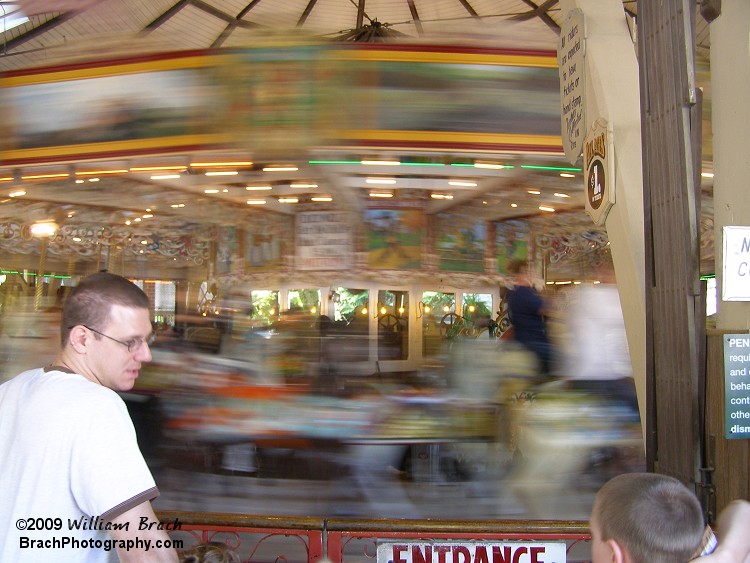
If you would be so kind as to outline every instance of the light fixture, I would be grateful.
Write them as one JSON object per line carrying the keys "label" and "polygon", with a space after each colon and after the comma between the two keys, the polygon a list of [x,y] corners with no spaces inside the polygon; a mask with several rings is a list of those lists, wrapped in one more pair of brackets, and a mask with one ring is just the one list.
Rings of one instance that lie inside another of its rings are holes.
{"label": "light fixture", "polygon": [[452,194],[432,193],[431,198],[435,199],[448,200],[452,200],[454,196]]}
{"label": "light fixture", "polygon": [[332,201],[333,198],[330,196],[314,196],[316,197],[311,197],[311,201],[316,202],[328,202]]}
{"label": "light fixture", "polygon": [[575,178],[575,174],[565,172],[561,172],[560,175],[560,177],[567,178]]}
{"label": "light fixture", "polygon": [[506,166],[498,163],[478,161],[474,162],[474,168],[489,169],[502,169],[506,167]]}
{"label": "light fixture", "polygon": [[47,237],[51,237],[55,235],[59,229],[59,225],[53,221],[42,221],[35,223],[30,227],[31,233],[34,236],[42,238]]}
{"label": "light fixture", "polygon": [[299,199],[300,198],[294,197],[281,197],[278,199],[279,203],[298,203]]}
{"label": "light fixture", "polygon": [[121,174],[125,174],[129,172],[127,169],[113,169],[111,170],[96,170],[76,171],[75,174],[77,176],[93,176],[106,175]]}
{"label": "light fixture", "polygon": [[9,193],[9,197],[13,198],[14,197],[20,197],[26,195],[26,191],[22,190],[18,190]]}
{"label": "light fixture", "polygon": [[365,182],[369,184],[388,185],[396,184],[396,179],[390,178],[377,178],[371,177],[373,178],[366,178]]}
{"label": "light fixture", "polygon": [[292,183],[290,184],[290,188],[299,189],[303,189],[308,188],[312,189],[318,187],[318,184],[312,183],[306,183],[303,182],[299,183]]}
{"label": "light fixture", "polygon": [[418,302],[417,318],[422,318],[425,314],[429,314],[431,310],[430,306],[425,304],[423,301]]}
{"label": "light fixture", "polygon": [[702,177],[707,178],[712,178],[714,177],[714,173],[712,172],[702,172],[701,175]]}
{"label": "light fixture", "polygon": [[75,182],[77,184],[81,184],[85,183],[85,180],[81,179],[76,179]]}
{"label": "light fixture", "polygon": [[93,177],[88,179],[89,182],[98,182],[101,180],[97,177]]}
{"label": "light fixture", "polygon": [[214,194],[219,193],[219,190],[217,189],[206,189],[205,188],[204,193],[209,194]]}
{"label": "light fixture", "polygon": [[181,177],[180,174],[160,174],[158,175],[154,175],[150,176],[151,181],[152,180],[173,179],[178,179]]}
{"label": "light fixture", "polygon": [[549,206],[543,205],[541,205],[537,207],[539,210],[547,212],[555,212],[555,209]]}
{"label": "light fixture", "polygon": [[272,190],[272,186],[270,185],[260,185],[256,186],[246,186],[245,190],[252,191],[267,191]]}
{"label": "light fixture", "polygon": [[555,197],[562,198],[569,198],[570,196],[568,194],[559,192],[555,192],[554,195]]}
{"label": "light fixture", "polygon": [[249,205],[262,205],[266,204],[266,200],[262,199],[255,199],[251,200],[247,200],[246,204]]}
{"label": "light fixture", "polygon": [[527,194],[528,193],[532,195],[540,195],[541,193],[541,191],[537,190],[527,190]]}
{"label": "light fixture", "polygon": [[174,166],[155,166],[133,167],[129,168],[130,172],[140,172],[163,171],[184,171],[187,167],[183,165],[178,165]]}
{"label": "light fixture", "polygon": [[49,173],[47,174],[25,175],[20,177],[23,180],[46,179],[62,178],[66,178],[71,175],[68,173]]}
{"label": "light fixture", "polygon": [[465,187],[475,187],[478,185],[476,182],[464,181],[453,180],[448,182],[450,186]]}
{"label": "light fixture", "polygon": [[238,171],[234,170],[232,171],[211,171],[205,172],[205,176],[231,176],[238,175]]}
{"label": "light fixture", "polygon": [[362,160],[360,164],[365,165],[396,166],[402,164],[397,160]]}
{"label": "light fixture", "polygon": [[214,162],[210,162],[194,162],[190,163],[190,167],[197,168],[225,167],[240,166],[252,166],[254,162],[248,161],[236,161]]}
{"label": "light fixture", "polygon": [[391,198],[393,197],[393,193],[389,192],[371,192],[370,191],[369,196],[375,198]]}
{"label": "light fixture", "polygon": [[299,167],[292,165],[274,165],[272,166],[268,166],[263,168],[263,172],[276,172],[297,171]]}
{"label": "light fixture", "polygon": [[518,206],[518,204],[516,203],[511,203],[510,206],[512,208],[517,208]]}
{"label": "light fixture", "polygon": [[153,216],[153,214],[148,213],[141,216],[144,218],[152,218]]}

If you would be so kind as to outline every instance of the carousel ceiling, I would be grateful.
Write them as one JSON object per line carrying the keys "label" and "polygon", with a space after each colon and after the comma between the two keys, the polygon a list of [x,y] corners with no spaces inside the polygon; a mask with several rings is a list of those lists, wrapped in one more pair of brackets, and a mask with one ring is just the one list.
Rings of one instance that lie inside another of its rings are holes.
{"label": "carousel ceiling", "polygon": [[[181,234],[194,233],[196,242],[206,239],[205,230],[224,225],[241,225],[258,210],[289,216],[301,210],[342,210],[350,212],[354,222],[375,197],[397,194],[422,203],[427,215],[451,213],[492,222],[531,216],[567,228],[589,228],[592,224],[583,212],[583,176],[559,154],[517,151],[505,154],[464,151],[387,149],[380,147],[372,150],[313,148],[288,159],[294,170],[271,170],[280,159],[265,159],[252,151],[172,154],[164,157],[59,164],[52,166],[24,165],[0,171],[3,195],[0,217],[7,238],[12,238],[12,227],[50,219],[67,226],[69,238],[93,237],[103,224],[122,231],[114,234],[126,243],[146,229],[165,240],[178,240]],[[464,45],[554,51],[563,15],[556,0],[58,0],[2,1],[2,40],[0,72],[64,64],[98,55],[112,57],[159,51],[206,50],[247,46],[273,32],[345,42],[373,42]],[[696,34],[697,54],[707,60],[709,26],[698,16]],[[624,14],[633,21],[637,17],[636,0],[623,0]],[[17,17],[29,17],[15,26]],[[710,180],[704,191],[710,197]]]}

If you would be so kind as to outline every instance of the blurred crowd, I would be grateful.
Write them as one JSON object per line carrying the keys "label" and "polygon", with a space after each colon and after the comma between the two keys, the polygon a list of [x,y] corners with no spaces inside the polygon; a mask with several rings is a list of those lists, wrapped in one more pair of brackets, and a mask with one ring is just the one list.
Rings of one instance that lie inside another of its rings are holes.
{"label": "blurred crowd", "polygon": [[[530,277],[520,271],[505,292],[513,328],[499,338],[488,332],[449,338],[430,363],[408,372],[362,374],[348,369],[349,359],[366,355],[370,335],[324,318],[289,310],[270,326],[255,326],[248,311],[238,311],[219,326],[159,326],[151,364],[143,369],[133,392],[124,394],[146,459],[152,464],[162,491],[161,508],[243,512],[260,499],[279,501],[256,507],[261,513],[276,510],[289,514],[353,515],[412,518],[429,517],[477,518],[516,515],[532,517],[585,517],[597,488],[615,474],[645,468],[641,428],[617,289],[611,283],[583,284],[552,292],[539,291]],[[59,312],[54,302],[37,311],[31,296],[19,296],[2,311],[1,380],[50,360],[57,351]],[[286,483],[283,488],[257,489],[269,483]],[[529,330],[539,340],[528,343]]]}

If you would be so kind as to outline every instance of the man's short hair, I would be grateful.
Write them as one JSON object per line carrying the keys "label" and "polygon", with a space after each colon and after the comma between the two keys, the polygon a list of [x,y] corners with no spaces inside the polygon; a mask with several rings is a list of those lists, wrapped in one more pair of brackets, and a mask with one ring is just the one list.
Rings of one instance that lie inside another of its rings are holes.
{"label": "man's short hair", "polygon": [[705,526],[701,506],[695,495],[680,481],[668,476],[651,473],[628,473],[617,476],[606,483],[596,495],[593,511],[602,541],[615,540],[629,553],[633,561],[639,563],[684,563],[690,559],[701,541]]}
{"label": "man's short hair", "polygon": [[74,326],[85,325],[94,329],[101,330],[106,326],[112,305],[118,305],[126,307],[150,309],[150,303],[148,297],[138,286],[121,276],[107,272],[98,272],[82,279],[64,302],[62,312],[61,341],[64,348],[69,338],[70,331]]}

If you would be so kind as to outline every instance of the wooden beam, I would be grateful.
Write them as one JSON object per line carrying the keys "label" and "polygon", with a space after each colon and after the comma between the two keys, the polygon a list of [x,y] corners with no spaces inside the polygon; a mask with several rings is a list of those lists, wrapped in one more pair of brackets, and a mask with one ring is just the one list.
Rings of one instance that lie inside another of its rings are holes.
{"label": "wooden beam", "polygon": [[421,22],[414,0],[407,0],[408,5],[411,13],[412,19],[416,29],[419,36],[423,36],[423,28]]}
{"label": "wooden beam", "polygon": [[160,26],[176,14],[189,3],[189,0],[178,0],[175,4],[148,24],[146,26],[142,31],[149,32]]}
{"label": "wooden beam", "polygon": [[309,1],[298,21],[295,27],[302,27],[312,10],[315,6],[318,0],[309,0]]}
{"label": "wooden beam", "polygon": [[558,24],[551,18],[547,12],[548,9],[557,4],[559,0],[548,0],[541,5],[537,5],[530,0],[522,0],[524,3],[533,8],[533,10],[515,17],[512,19],[521,20],[529,19],[536,16],[540,18],[552,30],[559,34],[560,28]]}
{"label": "wooden beam", "polygon": [[360,29],[364,24],[365,6],[365,0],[359,0],[357,8],[357,13],[356,26],[355,24],[356,29]]}
{"label": "wooden beam", "polygon": [[479,17],[478,13],[477,13],[468,1],[469,0],[459,0],[459,1],[469,13],[470,14],[474,17]]}

